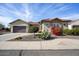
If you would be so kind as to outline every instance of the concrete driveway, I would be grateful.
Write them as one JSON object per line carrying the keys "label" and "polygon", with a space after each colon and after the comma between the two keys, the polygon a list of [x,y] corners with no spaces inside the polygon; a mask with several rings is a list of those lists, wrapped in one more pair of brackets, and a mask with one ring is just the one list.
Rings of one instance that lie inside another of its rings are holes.
{"label": "concrete driveway", "polygon": [[10,33],[6,34],[0,35],[0,41],[4,41],[13,39],[19,37],[26,36],[33,35],[33,33]]}

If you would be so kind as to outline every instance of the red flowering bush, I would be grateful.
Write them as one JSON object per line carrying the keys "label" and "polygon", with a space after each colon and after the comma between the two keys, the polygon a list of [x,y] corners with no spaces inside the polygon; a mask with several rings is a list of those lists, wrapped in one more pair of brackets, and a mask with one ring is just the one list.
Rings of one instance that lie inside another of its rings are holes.
{"label": "red flowering bush", "polygon": [[58,36],[61,35],[61,28],[57,27],[53,27],[55,28],[52,28],[53,34],[58,35]]}

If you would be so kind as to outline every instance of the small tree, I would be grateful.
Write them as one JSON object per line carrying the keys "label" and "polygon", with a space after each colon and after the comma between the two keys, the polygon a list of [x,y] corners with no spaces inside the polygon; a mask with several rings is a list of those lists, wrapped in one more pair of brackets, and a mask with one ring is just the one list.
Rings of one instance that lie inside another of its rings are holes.
{"label": "small tree", "polygon": [[5,28],[6,31],[10,32],[10,28]]}
{"label": "small tree", "polygon": [[30,33],[34,33],[38,31],[40,29],[38,27],[34,26],[29,26],[29,31]]}
{"label": "small tree", "polygon": [[1,22],[0,25],[0,29],[5,28],[5,27]]}
{"label": "small tree", "polygon": [[34,39],[35,37],[35,33],[38,32],[39,28],[35,26],[29,26],[29,31],[30,33],[34,33]]}

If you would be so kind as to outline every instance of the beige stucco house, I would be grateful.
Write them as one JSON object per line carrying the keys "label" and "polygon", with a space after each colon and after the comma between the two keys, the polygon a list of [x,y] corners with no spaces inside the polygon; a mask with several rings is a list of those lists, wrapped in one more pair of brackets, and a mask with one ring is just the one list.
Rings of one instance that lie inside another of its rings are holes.
{"label": "beige stucco house", "polygon": [[41,31],[47,31],[51,33],[52,33],[53,29],[56,28],[60,28],[61,30],[64,29],[68,29],[68,25],[71,21],[72,20],[67,20],[56,18],[52,19],[47,19],[41,20],[40,24],[41,22]]}
{"label": "beige stucco house", "polygon": [[25,33],[29,32],[29,26],[31,25],[37,27],[38,27],[38,30],[40,28],[40,24],[37,22],[27,22],[23,20],[19,19],[18,19],[14,21],[10,23],[9,22],[10,28],[12,33]]}
{"label": "beige stucco house", "polygon": [[79,20],[74,20],[76,21],[72,21],[68,26],[69,29],[78,28],[79,28]]}
{"label": "beige stucco house", "polygon": [[28,32],[28,30],[29,24],[26,22],[22,20],[18,19],[19,20],[16,20],[10,23],[11,32],[17,33],[16,32],[24,33]]}
{"label": "beige stucco house", "polygon": [[23,33],[27,33],[29,29],[29,24],[33,24],[31,25],[36,26],[40,29],[38,30],[43,32],[44,31],[49,31],[47,32],[54,34],[54,30],[57,31],[59,31],[54,28],[57,28],[62,31],[64,29],[68,29],[79,28],[79,20],[74,21],[61,19],[57,18],[52,18],[54,19],[44,19],[39,22],[36,23],[32,22],[27,22],[19,19],[14,21],[10,23],[11,32],[17,33],[18,32]]}

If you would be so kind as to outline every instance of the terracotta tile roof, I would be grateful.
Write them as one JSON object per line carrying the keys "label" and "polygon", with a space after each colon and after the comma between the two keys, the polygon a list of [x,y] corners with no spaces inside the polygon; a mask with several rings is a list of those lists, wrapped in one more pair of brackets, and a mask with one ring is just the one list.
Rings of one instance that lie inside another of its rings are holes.
{"label": "terracotta tile roof", "polygon": [[57,20],[59,20],[63,22],[71,22],[71,20],[68,20],[56,18],[51,19],[47,18],[49,19],[44,19],[39,22],[51,22]]}
{"label": "terracotta tile roof", "polygon": [[37,22],[30,22],[28,23],[34,26],[38,26],[41,25]]}

